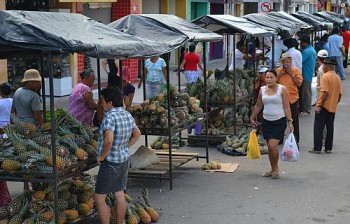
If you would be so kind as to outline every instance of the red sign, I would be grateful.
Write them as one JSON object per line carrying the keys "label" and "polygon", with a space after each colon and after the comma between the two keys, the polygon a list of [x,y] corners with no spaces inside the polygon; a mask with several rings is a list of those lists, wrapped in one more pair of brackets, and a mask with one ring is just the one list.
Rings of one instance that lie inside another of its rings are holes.
{"label": "red sign", "polygon": [[320,3],[318,3],[317,6],[318,9],[321,9],[322,8],[322,4]]}
{"label": "red sign", "polygon": [[264,12],[270,12],[272,10],[272,6],[270,2],[263,2],[261,5],[261,11]]}

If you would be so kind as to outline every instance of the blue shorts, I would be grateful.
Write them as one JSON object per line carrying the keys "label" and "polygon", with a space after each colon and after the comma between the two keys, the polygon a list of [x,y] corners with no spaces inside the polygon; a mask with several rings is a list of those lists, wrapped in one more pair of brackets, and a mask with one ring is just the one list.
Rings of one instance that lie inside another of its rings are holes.
{"label": "blue shorts", "polygon": [[95,189],[95,193],[100,194],[105,194],[117,192],[125,190],[127,185],[128,169],[129,165],[129,161],[126,161],[122,163],[116,163],[110,162],[105,160],[101,163],[97,178]]}

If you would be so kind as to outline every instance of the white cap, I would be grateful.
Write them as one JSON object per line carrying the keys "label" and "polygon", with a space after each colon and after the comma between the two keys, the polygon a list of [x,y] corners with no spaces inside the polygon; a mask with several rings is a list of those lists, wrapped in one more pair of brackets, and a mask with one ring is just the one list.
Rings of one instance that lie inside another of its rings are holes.
{"label": "white cap", "polygon": [[328,53],[327,50],[320,50],[319,52],[318,50],[317,57],[325,58],[328,57]]}
{"label": "white cap", "polygon": [[260,73],[266,72],[268,69],[267,67],[262,67],[257,71]]}

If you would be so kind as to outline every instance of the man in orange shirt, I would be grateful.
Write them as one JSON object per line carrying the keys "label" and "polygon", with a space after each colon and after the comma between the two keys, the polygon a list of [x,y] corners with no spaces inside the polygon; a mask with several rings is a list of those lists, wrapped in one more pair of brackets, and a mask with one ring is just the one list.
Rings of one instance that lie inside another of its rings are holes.
{"label": "man in orange shirt", "polygon": [[294,129],[294,133],[297,143],[299,143],[300,136],[299,131],[299,114],[298,110],[299,98],[298,88],[299,88],[303,80],[301,73],[301,71],[297,68],[292,66],[292,58],[289,54],[285,53],[283,53],[281,59],[280,59],[282,66],[277,68],[276,70],[277,74],[277,82],[282,85],[284,85],[287,89],[289,93],[289,101],[290,105],[293,124]]}
{"label": "man in orange shirt", "polygon": [[314,149],[308,152],[317,154],[321,154],[324,127],[326,126],[327,131],[325,143],[325,152],[330,154],[333,146],[334,123],[335,115],[337,109],[337,105],[341,98],[342,94],[341,85],[341,81],[339,77],[335,72],[335,66],[337,63],[335,59],[331,58],[326,58],[323,63],[324,63],[323,68],[324,73],[321,79],[320,88],[320,93],[316,105],[315,109],[314,130]]}

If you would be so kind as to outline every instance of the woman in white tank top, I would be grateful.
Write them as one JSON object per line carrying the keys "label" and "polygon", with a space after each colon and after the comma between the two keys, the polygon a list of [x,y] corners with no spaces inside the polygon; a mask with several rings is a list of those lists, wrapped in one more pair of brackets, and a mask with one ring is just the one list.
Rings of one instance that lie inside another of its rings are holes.
{"label": "woman in white tank top", "polygon": [[263,134],[268,146],[268,151],[271,168],[271,170],[266,172],[263,176],[266,177],[279,178],[279,169],[278,164],[279,154],[278,145],[279,141],[283,141],[284,136],[284,132],[287,125],[287,119],[288,121],[288,125],[291,132],[294,130],[291,117],[291,113],[290,109],[288,93],[287,89],[282,85],[277,84],[277,73],[273,70],[267,70],[265,78],[266,86],[261,87],[258,98],[250,119],[251,124],[254,128],[259,125],[256,121],[256,117],[263,107],[263,125],[262,123]]}

